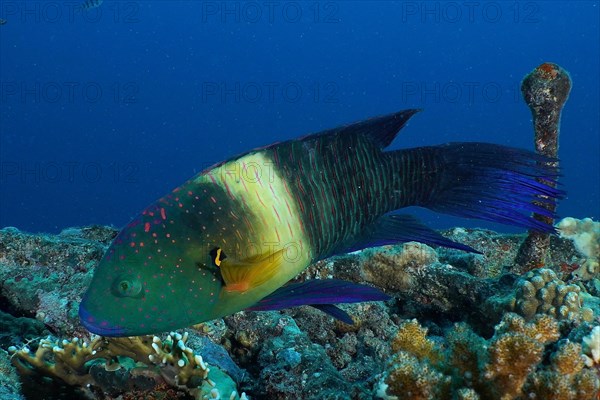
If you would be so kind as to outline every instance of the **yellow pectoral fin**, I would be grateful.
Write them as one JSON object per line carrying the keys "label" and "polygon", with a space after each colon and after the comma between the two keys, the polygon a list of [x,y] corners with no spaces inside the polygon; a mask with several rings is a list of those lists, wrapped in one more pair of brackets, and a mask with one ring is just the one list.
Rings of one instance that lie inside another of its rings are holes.
{"label": "yellow pectoral fin", "polygon": [[267,255],[262,255],[239,261],[228,259],[221,261],[220,266],[221,274],[226,285],[225,290],[229,292],[244,292],[260,285],[271,279],[277,272],[283,260],[283,249]]}

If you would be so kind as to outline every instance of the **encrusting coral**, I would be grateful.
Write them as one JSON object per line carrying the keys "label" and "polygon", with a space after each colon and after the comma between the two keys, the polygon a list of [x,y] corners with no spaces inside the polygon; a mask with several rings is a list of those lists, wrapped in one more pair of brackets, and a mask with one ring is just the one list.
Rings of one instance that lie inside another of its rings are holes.
{"label": "encrusting coral", "polygon": [[428,266],[438,261],[437,255],[434,249],[424,244],[415,242],[409,242],[395,248],[384,251],[366,251],[370,256],[365,259],[363,266],[363,278],[367,281],[381,288],[388,289],[392,291],[406,291],[411,289],[414,283],[415,276],[417,276]]}
{"label": "encrusting coral", "polygon": [[[529,322],[517,314],[507,313],[497,326],[493,337],[488,340],[479,337],[464,323],[457,324],[446,335],[444,342],[438,343],[426,337],[427,330],[413,320],[400,325],[397,337],[392,342],[393,354],[390,358],[387,369],[380,380],[377,392],[378,397],[386,399],[464,399],[493,398],[506,400],[531,398],[565,400],[595,400],[600,386],[599,377],[585,364],[581,344],[567,341],[554,345],[560,337],[559,325],[555,318],[545,314],[538,314]],[[545,365],[546,353],[550,354],[550,365]]]}
{"label": "encrusting coral", "polygon": [[156,336],[147,336],[116,338],[93,337],[90,343],[74,338],[70,340],[57,340],[50,337],[40,340],[34,352],[27,345],[19,349],[13,346],[9,350],[12,354],[12,363],[22,375],[37,374],[81,388],[94,388],[113,395],[128,391],[151,392],[168,386],[189,393],[197,399],[211,399],[220,398],[221,392],[233,400],[238,398],[235,383],[222,371],[217,367],[207,365],[199,355],[186,345],[188,334],[171,333],[163,340]]}

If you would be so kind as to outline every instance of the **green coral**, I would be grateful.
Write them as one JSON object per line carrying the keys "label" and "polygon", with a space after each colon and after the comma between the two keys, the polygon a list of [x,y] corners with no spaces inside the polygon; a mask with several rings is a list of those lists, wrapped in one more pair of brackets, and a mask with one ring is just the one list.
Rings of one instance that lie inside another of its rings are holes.
{"label": "green coral", "polygon": [[[199,355],[186,345],[188,338],[187,332],[182,335],[173,332],[164,339],[154,336],[146,336],[119,338],[107,338],[96,336],[88,343],[76,338],[61,341],[50,337],[40,340],[36,349],[32,350],[27,345],[19,349],[13,346],[8,350],[12,352],[12,363],[21,375],[39,375],[77,387],[84,388],[92,386],[111,393],[129,392],[134,389],[150,392],[168,387],[194,395],[198,399],[209,399],[218,398],[221,393],[231,395],[231,399],[238,399],[235,382],[217,367],[207,365]],[[107,373],[113,379],[106,379]]]}
{"label": "green coral", "polygon": [[[445,336],[445,342],[439,343],[426,337],[427,330],[419,325],[415,320],[401,324],[396,338],[391,345],[395,353],[390,357],[388,366],[379,383],[377,395],[385,399],[434,399],[438,400],[491,398],[510,400],[532,398],[566,400],[582,399],[593,400],[597,394],[600,381],[594,371],[585,365],[581,344],[567,341],[554,345],[560,339],[559,324],[555,318],[546,314],[537,314],[528,323],[522,316],[508,312],[497,326],[493,337],[486,340],[477,335],[464,323],[457,324]],[[414,341],[407,340],[412,336]]]}

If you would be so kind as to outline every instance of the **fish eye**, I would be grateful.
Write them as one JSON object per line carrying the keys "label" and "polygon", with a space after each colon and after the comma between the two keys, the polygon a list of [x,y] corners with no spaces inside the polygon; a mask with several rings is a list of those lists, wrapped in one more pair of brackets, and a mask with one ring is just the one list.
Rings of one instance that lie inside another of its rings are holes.
{"label": "fish eye", "polygon": [[142,284],[138,279],[131,275],[121,275],[115,279],[111,288],[112,292],[115,296],[122,297],[137,297],[141,294],[142,288]]}

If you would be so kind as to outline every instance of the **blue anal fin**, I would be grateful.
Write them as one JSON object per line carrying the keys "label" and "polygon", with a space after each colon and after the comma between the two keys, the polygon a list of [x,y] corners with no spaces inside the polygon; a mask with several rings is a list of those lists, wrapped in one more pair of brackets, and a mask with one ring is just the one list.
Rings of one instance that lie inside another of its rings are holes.
{"label": "blue anal fin", "polygon": [[345,252],[350,252],[364,249],[364,248],[398,244],[413,241],[419,242],[428,245],[440,246],[481,254],[482,253],[467,245],[455,242],[443,236],[434,230],[422,224],[415,218],[409,215],[393,214],[386,214],[378,219],[370,226],[365,231],[351,246],[344,249]]}
{"label": "blue anal fin", "polygon": [[318,304],[314,305],[310,305],[313,307],[335,318],[336,319],[349,325],[353,325],[354,322],[350,315],[341,309],[334,305],[330,304]]}
{"label": "blue anal fin", "polygon": [[380,290],[370,286],[358,284],[336,279],[327,279],[323,280],[311,280],[299,283],[289,284],[280,288],[251,307],[245,310],[257,311],[278,310],[286,308],[307,305],[314,307],[346,323],[351,324],[353,323],[349,315],[342,310],[332,305],[338,303],[352,303],[370,301],[385,301],[392,298]]}

